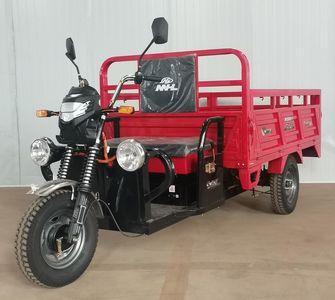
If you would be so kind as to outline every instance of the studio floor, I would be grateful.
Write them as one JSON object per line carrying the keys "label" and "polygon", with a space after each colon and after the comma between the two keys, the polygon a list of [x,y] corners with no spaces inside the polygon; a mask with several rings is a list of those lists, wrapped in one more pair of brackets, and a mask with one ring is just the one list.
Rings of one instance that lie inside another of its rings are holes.
{"label": "studio floor", "polygon": [[28,188],[0,188],[0,299],[62,299],[123,299],[142,300],[161,299],[167,300],[184,299],[296,299],[335,299],[335,184],[302,184],[296,212],[286,217],[272,214],[268,195],[261,195],[253,199],[250,192],[244,193],[228,201],[221,207],[199,216],[189,218],[152,235],[135,238],[127,238],[116,232],[100,231],[98,247],[94,259],[85,274],[71,285],[57,289],[48,289],[35,286],[25,279],[16,265],[13,248],[14,237],[19,220],[33,198],[25,193]]}

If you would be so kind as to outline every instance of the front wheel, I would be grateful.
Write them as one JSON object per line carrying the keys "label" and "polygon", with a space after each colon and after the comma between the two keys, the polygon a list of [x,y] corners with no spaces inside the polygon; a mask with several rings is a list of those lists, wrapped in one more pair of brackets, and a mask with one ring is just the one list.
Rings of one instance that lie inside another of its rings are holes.
{"label": "front wheel", "polygon": [[289,214],[294,211],[297,202],[299,191],[299,175],[298,168],[296,160],[293,155],[288,156],[288,157],[282,174],[271,174],[270,181],[270,187],[272,207],[274,212],[278,214]]}
{"label": "front wheel", "polygon": [[66,285],[74,281],[86,270],[94,254],[96,248],[98,237],[98,229],[96,217],[91,210],[88,212],[80,233],[77,240],[72,243],[68,243],[66,238],[71,218],[73,213],[74,201],[71,201],[71,192],[66,190],[59,190],[46,197],[40,197],[34,201],[23,217],[18,229],[15,245],[16,258],[19,266],[25,276],[31,281],[37,284],[52,287],[58,287]]}

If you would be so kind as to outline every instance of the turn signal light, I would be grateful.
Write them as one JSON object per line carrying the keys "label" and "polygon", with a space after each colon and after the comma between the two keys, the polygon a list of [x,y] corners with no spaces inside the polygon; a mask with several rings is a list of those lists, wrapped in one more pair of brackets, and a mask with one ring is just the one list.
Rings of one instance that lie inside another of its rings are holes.
{"label": "turn signal light", "polygon": [[124,114],[133,114],[135,112],[134,107],[130,106],[121,106],[118,108],[118,112]]}
{"label": "turn signal light", "polygon": [[49,117],[49,111],[47,110],[37,110],[36,113],[36,117],[41,118],[45,117]]}
{"label": "turn signal light", "polygon": [[36,117],[41,118],[54,116],[58,116],[59,114],[59,112],[57,112],[49,110],[37,110],[36,113]]}

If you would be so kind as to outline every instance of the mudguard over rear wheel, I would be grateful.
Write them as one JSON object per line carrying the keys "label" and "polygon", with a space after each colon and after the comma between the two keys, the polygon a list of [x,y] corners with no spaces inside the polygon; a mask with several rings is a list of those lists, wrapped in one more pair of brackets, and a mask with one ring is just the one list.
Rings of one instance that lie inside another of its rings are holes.
{"label": "mudguard over rear wheel", "polygon": [[86,269],[91,261],[96,248],[98,237],[98,228],[95,214],[90,210],[87,215],[77,241],[71,244],[67,242],[66,237],[67,232],[73,211],[74,201],[71,201],[71,192],[66,190],[59,190],[46,197],[41,197],[35,200],[25,214],[22,219],[18,229],[15,245],[15,251],[18,264],[25,276],[31,281],[37,284],[52,287],[58,287],[66,285],[77,279]]}
{"label": "mudguard over rear wheel", "polygon": [[270,186],[272,207],[273,211],[278,214],[289,214],[294,211],[297,202],[299,191],[299,175],[298,168],[296,160],[294,156],[290,155],[288,157],[282,174],[271,174],[270,179]]}

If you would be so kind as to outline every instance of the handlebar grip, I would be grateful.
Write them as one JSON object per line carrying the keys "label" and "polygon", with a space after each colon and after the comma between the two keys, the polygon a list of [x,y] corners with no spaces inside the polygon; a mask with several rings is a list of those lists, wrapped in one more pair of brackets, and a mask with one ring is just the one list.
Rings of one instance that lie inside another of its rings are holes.
{"label": "handlebar grip", "polygon": [[162,77],[155,76],[149,75],[143,75],[143,81],[148,81],[157,82],[161,82],[162,78]]}

